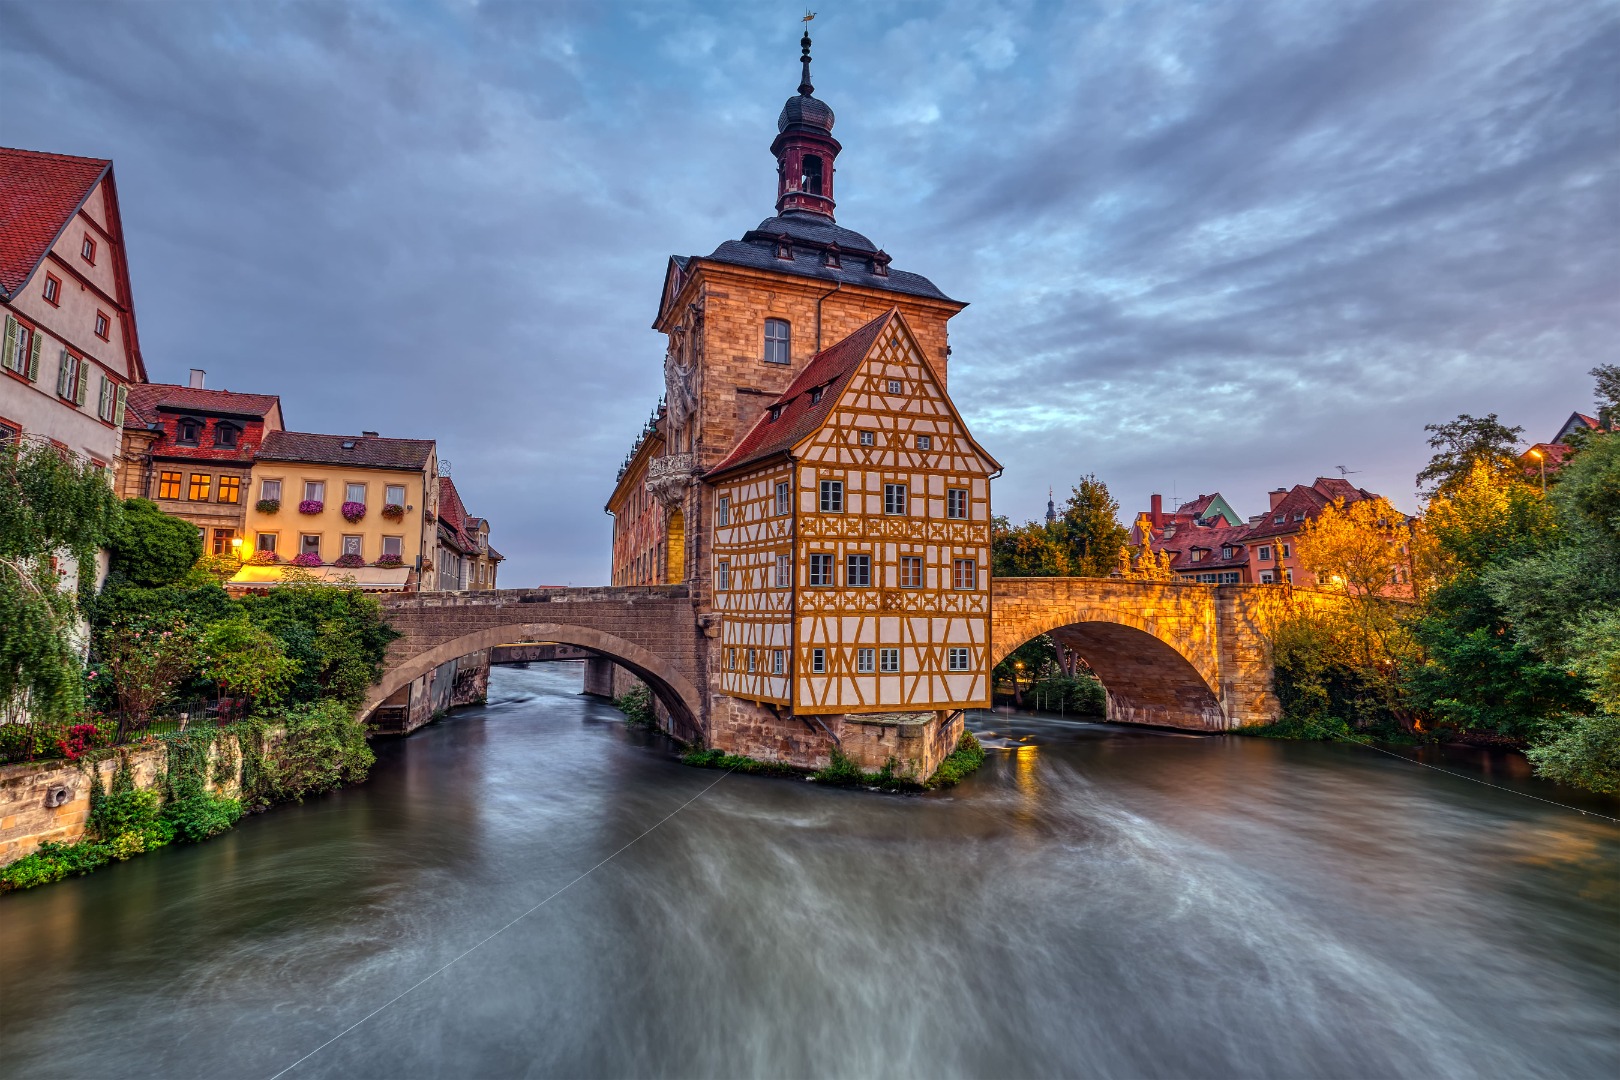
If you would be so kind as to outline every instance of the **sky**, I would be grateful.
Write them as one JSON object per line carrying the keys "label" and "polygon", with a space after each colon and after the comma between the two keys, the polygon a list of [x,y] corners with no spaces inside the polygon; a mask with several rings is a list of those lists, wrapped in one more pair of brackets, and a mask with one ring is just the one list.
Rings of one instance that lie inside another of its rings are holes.
{"label": "sky", "polygon": [[[1106,480],[1128,521],[1156,491],[1182,500],[1220,489],[1242,515],[1260,512],[1268,489],[1341,474],[1413,511],[1427,423],[1493,412],[1542,441],[1574,410],[1591,411],[1591,367],[1620,360],[1620,3],[1597,0],[1309,0],[867,3],[821,1],[813,24],[816,88],[837,114],[839,220],[970,306],[952,321],[951,393],[977,439],[1007,467],[993,494],[997,513],[1030,520],[1088,472]],[[706,254],[774,213],[774,118],[797,84],[801,6],[784,3],[91,3],[0,0],[1,145],[114,159],[144,357],[154,382],[206,368],[210,387],[279,394],[291,429],[434,438],[471,512],[490,518],[505,587],[606,582],[612,522],[603,509],[622,458],[662,391],[663,338],[650,329],[669,255]]]}

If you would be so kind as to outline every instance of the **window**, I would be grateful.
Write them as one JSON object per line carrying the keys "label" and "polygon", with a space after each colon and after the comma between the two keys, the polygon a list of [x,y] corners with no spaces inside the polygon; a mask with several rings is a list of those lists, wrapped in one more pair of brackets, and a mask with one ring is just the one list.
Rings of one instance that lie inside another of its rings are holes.
{"label": "window", "polygon": [[94,266],[97,246],[93,238],[87,233],[83,235],[81,247],[81,257]]}
{"label": "window", "polygon": [[320,542],[321,538],[319,534],[302,534],[300,542],[300,554],[314,554],[318,556],[320,553]]}
{"label": "window", "polygon": [[208,501],[211,483],[211,475],[194,473],[190,477],[188,500],[204,502]]}
{"label": "window", "polygon": [[217,555],[230,554],[233,548],[231,540],[235,538],[236,532],[231,528],[213,528],[212,554]]}
{"label": "window", "polygon": [[870,587],[871,556],[864,554],[851,554],[846,557],[846,586],[851,587]]}
{"label": "window", "polygon": [[720,526],[725,526],[729,524],[729,496],[722,496],[717,499],[716,512],[716,524]]}
{"label": "window", "polygon": [[896,673],[900,671],[900,650],[896,648],[884,648],[879,651],[880,671],[884,673]]}
{"label": "window", "polygon": [[916,438],[916,446],[918,450],[931,450],[931,436],[927,435],[918,435]]}
{"label": "window", "polygon": [[385,490],[385,504],[403,507],[405,503],[406,489],[404,485],[386,485]]}
{"label": "window", "polygon": [[764,340],[764,362],[785,365],[791,363],[790,348],[791,332],[789,323],[785,319],[765,319]]}
{"label": "window", "polygon": [[8,421],[0,420],[0,446],[21,440],[22,432],[21,427]]}
{"label": "window", "polygon": [[59,396],[71,401],[79,398],[79,390],[82,379],[81,360],[64,350],[61,352],[57,392]]}
{"label": "window", "polygon": [[181,496],[182,474],[177,471],[160,471],[159,480],[158,499],[178,500]]}
{"label": "window", "polygon": [[923,559],[918,556],[901,556],[900,561],[900,587],[905,588],[922,588],[923,568]]}
{"label": "window", "polygon": [[202,428],[202,422],[194,418],[187,417],[179,420],[176,425],[176,442],[181,445],[195,446],[199,444]]}
{"label": "window", "polygon": [[968,493],[967,489],[952,488],[947,490],[947,501],[946,510],[947,518],[954,519],[967,519]]}
{"label": "window", "polygon": [[261,500],[279,501],[281,497],[281,480],[266,479],[261,481],[260,496]]}
{"label": "window", "polygon": [[856,673],[873,673],[875,669],[875,648],[858,648],[857,653]]}
{"label": "window", "polygon": [[900,380],[891,380],[887,382],[888,393],[893,394],[898,394],[902,393],[902,384]]}
{"label": "window", "polygon": [[345,501],[365,504],[367,492],[365,483],[347,483],[345,487]]}
{"label": "window", "polygon": [[1273,517],[1273,522],[1277,524],[1282,524],[1285,520],[1285,515],[1279,514]]}
{"label": "window", "polygon": [[382,556],[402,557],[403,551],[403,536],[383,536],[382,541]]}
{"label": "window", "polygon": [[754,673],[756,669],[756,650],[750,647],[747,651],[747,672]]}
{"label": "window", "polygon": [[785,650],[778,649],[773,651],[772,664],[772,673],[776,675],[781,675],[785,674],[786,664],[786,657]]}
{"label": "window", "polygon": [[47,274],[45,278],[43,294],[45,300],[55,306],[59,306],[61,281],[53,275]]}
{"label": "window", "polygon": [[[101,379],[97,412],[100,418],[115,424],[121,424],[123,419],[124,404],[127,400],[128,389],[103,375]],[[81,383],[77,401],[82,404],[85,396],[84,373],[81,371]]]}
{"label": "window", "polygon": [[108,340],[110,335],[110,321],[107,314],[98,310],[96,314],[94,331],[96,336],[104,340]]}
{"label": "window", "polygon": [[904,515],[907,511],[907,493],[906,486],[902,484],[884,484],[884,514],[889,515]]}
{"label": "window", "polygon": [[715,576],[715,588],[719,590],[726,590],[730,588],[730,565],[729,560],[722,559],[717,561]]}
{"label": "window", "polygon": [[825,387],[819,386],[812,389],[810,393],[810,401],[811,405],[819,403],[824,393]]}
{"label": "window", "polygon": [[948,650],[948,671],[965,671],[970,670],[970,650],[966,648],[959,648],[953,647]]}
{"label": "window", "polygon": [[237,447],[241,429],[233,424],[222,422],[216,422],[214,438],[215,447],[232,448]]}
{"label": "window", "polygon": [[814,648],[811,653],[811,668],[813,673],[822,674],[826,673],[826,651],[822,648]]}
{"label": "window", "polygon": [[220,476],[218,487],[218,501],[222,503],[235,504],[240,501],[241,478],[233,476]]}
{"label": "window", "polygon": [[737,657],[737,650],[734,648],[728,648],[726,652],[728,670],[736,670],[737,665],[736,661]]}
{"label": "window", "polygon": [[38,340],[29,327],[8,316],[7,321],[8,335],[3,344],[3,364],[5,368],[26,376],[31,363],[31,359],[38,352],[33,347],[38,345]]}
{"label": "window", "polygon": [[820,511],[824,513],[843,513],[844,493],[842,481],[834,480],[821,480],[819,487],[820,497],[819,501]]}
{"label": "window", "polygon": [[814,553],[809,556],[809,585],[817,587],[831,587],[834,583],[833,554]]}
{"label": "window", "polygon": [[305,481],[304,486],[303,498],[307,501],[324,502],[324,492],[325,488],[324,481]]}
{"label": "window", "polygon": [[341,554],[346,555],[353,555],[358,556],[362,554],[362,536],[350,534],[342,536],[341,547]]}
{"label": "window", "polygon": [[822,194],[823,172],[823,164],[821,156],[810,154],[804,156],[802,160],[801,190],[807,194],[818,195]]}
{"label": "window", "polygon": [[785,516],[792,513],[791,487],[788,482],[778,482],[775,486],[775,511],[778,516]]}
{"label": "window", "polygon": [[1263,561],[1270,561],[1272,557],[1272,550],[1270,545],[1263,545],[1258,548],[1258,558]]}
{"label": "window", "polygon": [[1274,575],[1272,570],[1262,570],[1260,576],[1261,583],[1274,583]]}
{"label": "window", "polygon": [[787,554],[778,554],[775,559],[775,586],[780,587],[790,587],[792,583],[791,555]]}
{"label": "window", "polygon": [[1283,558],[1287,558],[1291,557],[1290,544],[1285,543],[1281,545],[1281,553]]}
{"label": "window", "polygon": [[256,538],[256,550],[262,552],[276,553],[277,549],[277,534],[260,532]]}
{"label": "window", "polygon": [[953,588],[957,590],[971,590],[976,588],[976,562],[972,559],[954,559],[953,564]]}
{"label": "window", "polygon": [[1229,559],[1233,557],[1233,547],[1229,545],[1223,545],[1222,550],[1222,559]]}
{"label": "window", "polygon": [[1293,520],[1296,522],[1302,522],[1305,520],[1306,516],[1305,512],[1300,511],[1293,514]]}
{"label": "window", "polygon": [[874,433],[870,431],[862,431],[858,433],[858,443],[862,446],[870,446],[874,445]]}

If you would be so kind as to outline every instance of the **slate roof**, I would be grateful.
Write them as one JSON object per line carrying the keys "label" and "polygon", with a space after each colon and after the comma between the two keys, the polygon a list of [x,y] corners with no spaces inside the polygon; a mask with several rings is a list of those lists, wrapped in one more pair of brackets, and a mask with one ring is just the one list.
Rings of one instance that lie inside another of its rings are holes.
{"label": "slate roof", "polygon": [[10,299],[30,279],[55,241],[112,165],[110,161],[0,147],[0,296]]}
{"label": "slate roof", "polygon": [[[886,267],[889,259],[867,237],[838,225],[821,215],[798,210],[765,219],[740,240],[722,242],[706,259],[713,262],[788,273],[811,278],[936,299],[951,300],[928,279],[918,274],[889,268],[887,274],[876,273],[874,261]],[[777,240],[784,235],[791,240],[792,259],[777,258]],[[826,266],[828,252],[836,243],[839,267]],[[692,257],[684,260],[676,257],[683,270]]]}
{"label": "slate roof", "polygon": [[[816,354],[790,385],[772,404],[726,458],[707,473],[710,477],[786,452],[821,426],[837,402],[854,373],[878,340],[882,331],[899,312],[891,309],[830,347]],[[812,402],[812,391],[819,387],[824,388],[818,399]],[[779,408],[781,413],[773,421],[772,413]]]}
{"label": "slate roof", "polygon": [[159,409],[200,414],[263,418],[276,409],[280,398],[276,395],[252,394],[168,384],[138,384],[129,387],[124,426],[128,428],[141,428],[156,420]]}
{"label": "slate roof", "polygon": [[[266,433],[257,455],[258,460],[354,466],[415,471],[425,468],[434,450],[435,441],[398,438],[334,435],[284,431]],[[353,444],[351,448],[344,448],[345,443]]]}

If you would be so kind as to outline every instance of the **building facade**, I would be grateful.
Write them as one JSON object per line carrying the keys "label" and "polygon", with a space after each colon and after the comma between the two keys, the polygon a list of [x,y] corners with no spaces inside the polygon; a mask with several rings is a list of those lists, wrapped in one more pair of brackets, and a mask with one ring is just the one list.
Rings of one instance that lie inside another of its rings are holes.
{"label": "building facade", "polygon": [[251,472],[256,453],[268,434],[284,429],[278,396],[206,389],[204,372],[195,369],[187,386],[153,383],[132,386],[123,426],[123,447],[118,473],[118,490],[121,497],[152,499],[163,511],[197,525],[207,554],[245,556],[248,500],[252,490]]}
{"label": "building facade", "polygon": [[504,558],[489,545],[489,520],[469,514],[452,478],[441,474],[438,479],[438,547],[436,577],[438,591],[476,591],[495,589],[499,564]]}
{"label": "building facade", "polygon": [[835,221],[833,112],[812,93],[808,36],[803,38],[799,92],[781,110],[771,151],[777,162],[776,214],[708,255],[671,258],[653,327],[666,336],[663,408],[635,444],[606,507],[614,516],[613,583],[686,583],[716,644],[709,655],[711,745],[776,760],[825,761],[833,747],[868,747],[868,764],[883,763],[875,747],[920,724],[929,751],[905,760],[904,768],[926,774],[960,729],[962,709],[988,701],[989,481],[999,467],[973,440],[949,399],[947,321],[964,307],[919,275],[895,269],[887,252]]}

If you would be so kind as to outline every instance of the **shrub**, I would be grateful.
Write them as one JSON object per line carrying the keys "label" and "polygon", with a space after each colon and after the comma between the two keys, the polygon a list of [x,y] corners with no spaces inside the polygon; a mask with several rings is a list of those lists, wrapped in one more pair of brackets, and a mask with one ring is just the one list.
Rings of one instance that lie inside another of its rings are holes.
{"label": "shrub", "polygon": [[343,568],[356,568],[365,566],[363,557],[356,553],[345,553],[338,558],[333,565]]}
{"label": "shrub", "polygon": [[203,543],[196,526],[182,519],[165,513],[149,500],[136,498],[125,501],[122,514],[109,532],[107,545],[111,555],[111,569],[134,584],[149,587],[166,585],[185,576],[203,552]]}
{"label": "shrub", "polygon": [[277,800],[302,800],[303,796],[332,790],[345,783],[364,781],[375,758],[367,743],[363,724],[356,718],[353,708],[339,701],[328,699],[286,712],[282,718],[284,734],[266,741],[259,767],[261,794]]}
{"label": "shrub", "polygon": [[64,737],[57,738],[56,743],[65,758],[75,762],[91,749],[106,745],[107,740],[95,723],[81,723],[70,726]]}
{"label": "shrub", "polygon": [[268,515],[277,513],[281,507],[281,501],[278,499],[261,499],[256,504],[256,508],[257,512]]}
{"label": "shrub", "polygon": [[293,557],[291,561],[293,565],[301,567],[314,568],[320,567],[322,563],[320,556],[313,552],[303,552]]}
{"label": "shrub", "polygon": [[242,814],[242,806],[239,800],[204,791],[192,796],[166,804],[163,809],[163,818],[172,825],[175,839],[184,842],[200,842],[225,831],[232,827]]}
{"label": "shrub", "polygon": [[61,880],[66,877],[85,874],[105,864],[111,857],[106,846],[98,843],[84,842],[73,844],[47,843],[40,844],[38,850],[0,870],[0,892],[24,889]]}
{"label": "shrub", "polygon": [[384,554],[376,561],[375,566],[389,568],[403,566],[403,561],[400,555],[394,554]]}
{"label": "shrub", "polygon": [[766,762],[740,755],[729,754],[716,749],[693,748],[682,755],[681,761],[689,766],[720,769],[754,774],[784,776],[798,776],[803,774],[803,770],[779,762]]}
{"label": "shrub", "polygon": [[395,503],[384,504],[381,510],[381,515],[388,520],[398,521],[403,520],[405,509],[403,505]]}
{"label": "shrub", "polygon": [[356,523],[365,517],[367,510],[366,504],[362,502],[346,501],[341,504],[340,511],[345,520],[351,523]]}
{"label": "shrub", "polygon": [[632,727],[655,728],[657,724],[651,691],[646,685],[638,685],[627,692],[613,703],[625,714],[627,725]]}
{"label": "shrub", "polygon": [[964,730],[954,751],[943,760],[928,783],[929,787],[946,787],[953,786],[981,767],[985,759],[984,750],[974,734]]}
{"label": "shrub", "polygon": [[322,500],[302,500],[299,504],[298,510],[301,514],[312,515],[317,515],[323,512],[324,504]]}

